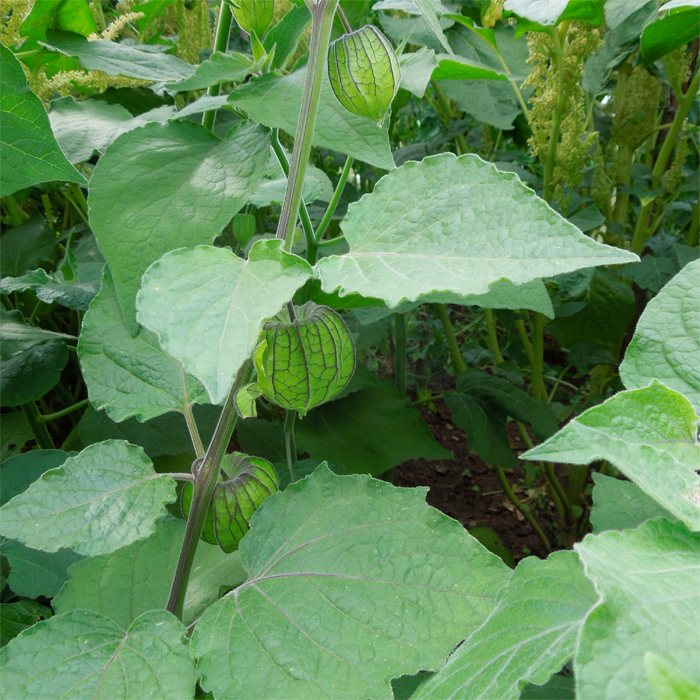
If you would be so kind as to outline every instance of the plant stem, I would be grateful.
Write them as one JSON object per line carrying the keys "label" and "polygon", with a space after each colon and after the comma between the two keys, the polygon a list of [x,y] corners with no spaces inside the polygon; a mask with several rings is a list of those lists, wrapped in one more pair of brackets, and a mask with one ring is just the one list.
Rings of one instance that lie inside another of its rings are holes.
{"label": "plant stem", "polygon": [[557,63],[557,98],[553,118],[547,155],[544,170],[544,188],[543,197],[547,203],[551,203],[553,194],[552,189],[552,181],[560,132],[564,106],[566,101],[565,80],[562,40],[566,37],[567,22],[562,22],[561,36],[557,29],[551,29]]}
{"label": "plant stem", "polygon": [[541,541],[547,553],[551,552],[551,546],[548,539],[542,530],[539,524],[532,514],[531,509],[523,504],[513,491],[503,470],[500,466],[494,466],[496,472],[502,487],[506,495],[516,508],[525,518],[531,526]]}
{"label": "plant stem", "polygon": [[700,199],[694,209],[688,234],[686,238],[686,245],[693,247],[697,244],[700,225]]}
{"label": "plant stem", "polygon": [[217,426],[204,458],[196,460],[193,464],[194,486],[191,507],[176,569],[166,609],[181,619],[187,587],[197,547],[220,471],[221,464],[236,423],[237,415],[234,405],[235,393],[248,382],[252,373],[252,362],[248,359],[240,368],[223,407]]}
{"label": "plant stem", "polygon": [[[228,43],[232,21],[232,15],[231,8],[226,2],[222,1],[219,8],[213,52],[225,53],[228,47]],[[204,113],[202,117],[202,125],[212,131],[214,124],[217,110],[211,110]],[[208,87],[207,94],[211,96],[219,96],[221,87],[219,84]]]}
{"label": "plant stem", "polygon": [[[456,117],[442,87],[437,80],[432,80],[431,84],[435,91],[440,105],[448,121]],[[456,139],[457,145],[462,154],[467,153],[471,150],[470,149],[465,139],[463,134],[457,134]]]}
{"label": "plant stem", "polygon": [[284,424],[285,444],[286,459],[291,481],[294,482],[294,476],[293,467],[297,457],[296,442],[294,430],[297,412],[292,409],[286,411]]}
{"label": "plant stem", "polygon": [[102,4],[101,0],[92,0],[92,4],[95,9],[95,12],[97,16],[98,24],[101,32],[104,32],[106,29],[106,23],[103,12]]}
{"label": "plant stem", "polygon": [[434,304],[433,308],[436,314],[442,323],[450,351],[457,374],[461,374],[467,371],[467,367],[462,357],[446,307],[444,304]]}
{"label": "plant stem", "polygon": [[323,217],[315,233],[315,237],[318,244],[321,244],[321,240],[326,231],[336,209],[349,175],[353,162],[353,158],[348,156],[331,200]]}
{"label": "plant stem", "polygon": [[515,321],[515,326],[528,357],[531,367],[534,365],[534,350],[527,333],[525,326],[524,320],[519,319]]}
{"label": "plant stem", "polygon": [[85,406],[89,403],[88,399],[85,399],[54,413],[41,415],[39,419],[42,423],[59,419]]}
{"label": "plant stem", "polygon": [[545,400],[547,395],[543,379],[543,368],[544,362],[543,358],[544,348],[544,327],[547,321],[546,317],[538,312],[534,312],[533,343],[533,355],[532,376],[531,380],[533,397],[539,401]]}
{"label": "plant stem", "polygon": [[184,402],[184,408],[183,412],[191,439],[194,447],[197,459],[203,457],[205,453],[203,445],[193,414],[191,405],[188,400],[188,396],[185,373],[183,364],[179,362]]}
{"label": "plant stem", "polygon": [[491,350],[494,356],[495,365],[501,364],[504,360],[499,347],[495,318],[491,309],[485,308],[484,313],[487,327],[488,343]]}
{"label": "plant stem", "polygon": [[301,200],[304,177],[310,154],[317,110],[329,41],[335,12],[339,0],[318,0],[310,6],[312,17],[312,30],[306,79],[287,186],[277,231],[277,238],[284,240],[284,249],[289,252],[292,246],[293,236]]}
{"label": "plant stem", "polygon": [[337,12],[342,23],[346,33],[352,33],[352,28],[347,19],[341,6],[338,4]]}
{"label": "plant stem", "polygon": [[[307,260],[312,266],[316,262],[318,246],[306,205],[302,197],[300,201],[300,217],[307,244]],[[278,133],[278,129],[273,129],[272,134],[271,144],[286,177],[289,177],[290,165],[285,152],[279,141]]]}
{"label": "plant stem", "polygon": [[398,313],[393,314],[395,330],[394,357],[394,380],[396,386],[403,396],[406,392],[406,371],[407,347],[406,314]]}
{"label": "plant stem", "polygon": [[[697,68],[687,91],[679,102],[677,111],[660,150],[653,168],[651,186],[652,190],[657,189],[661,184],[661,179],[669,159],[677,142],[684,122],[698,93],[700,86],[700,68]],[[641,253],[650,234],[648,226],[649,218],[655,201],[651,201],[642,207],[635,228],[632,244],[632,251],[638,254]]]}
{"label": "plant stem", "polygon": [[50,436],[40,413],[34,401],[29,402],[21,405],[21,409],[32,433],[40,449],[55,449],[54,443]]}

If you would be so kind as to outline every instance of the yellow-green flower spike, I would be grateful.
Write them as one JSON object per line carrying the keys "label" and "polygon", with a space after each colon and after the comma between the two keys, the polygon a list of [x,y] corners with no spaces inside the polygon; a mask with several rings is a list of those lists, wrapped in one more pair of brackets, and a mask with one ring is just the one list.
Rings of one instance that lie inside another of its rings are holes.
{"label": "yellow-green flower spike", "polygon": [[233,14],[240,27],[249,33],[254,33],[260,40],[272,21],[274,14],[274,0],[229,0]]}
{"label": "yellow-green flower spike", "polygon": [[330,45],[328,60],[328,75],[334,93],[343,106],[354,114],[372,119],[381,125],[399,87],[400,79],[400,70],[397,58],[390,43],[378,29],[371,25],[367,25],[359,30],[343,36]]}
{"label": "yellow-green flower spike", "polygon": [[287,307],[266,323],[254,355],[258,383],[267,398],[277,405],[289,410],[297,410],[302,417],[311,409],[331,399],[344,389],[353,375],[355,366],[355,353],[354,342],[342,318],[330,308],[307,302],[304,306],[295,308],[295,318],[291,319]]}

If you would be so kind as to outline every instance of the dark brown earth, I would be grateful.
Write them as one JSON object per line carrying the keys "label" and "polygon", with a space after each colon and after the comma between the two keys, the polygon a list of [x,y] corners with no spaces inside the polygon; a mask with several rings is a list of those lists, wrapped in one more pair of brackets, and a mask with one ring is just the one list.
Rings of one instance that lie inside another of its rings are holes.
{"label": "dark brown earth", "polygon": [[[394,483],[398,486],[426,486],[430,489],[427,498],[429,504],[462,523],[465,528],[490,527],[496,532],[516,562],[530,554],[545,558],[546,554],[543,545],[531,527],[515,509],[502,490],[494,470],[469,449],[465,433],[454,425],[450,410],[441,399],[432,403],[435,409],[421,408],[422,415],[437,440],[455,456],[452,460],[428,461],[421,459],[406,462],[394,469]],[[519,468],[505,472],[520,501],[532,504],[534,498],[539,494],[536,516],[545,533],[553,540],[556,518],[553,507],[540,484],[528,489],[521,483],[525,473]],[[517,455],[526,449],[513,425],[508,427],[509,439]],[[462,475],[466,468],[470,471],[471,478]]]}

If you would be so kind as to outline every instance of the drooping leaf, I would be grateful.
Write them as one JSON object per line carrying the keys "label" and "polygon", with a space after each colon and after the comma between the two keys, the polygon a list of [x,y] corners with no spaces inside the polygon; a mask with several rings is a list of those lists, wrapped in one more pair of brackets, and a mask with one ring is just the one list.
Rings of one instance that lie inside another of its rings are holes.
{"label": "drooping leaf", "polygon": [[[389,119],[380,128],[374,120],[357,116],[347,111],[336,98],[326,76],[323,80],[312,144],[341,152],[380,168],[391,169],[395,166],[391,155],[387,132]],[[236,88],[228,98],[232,104],[248,112],[252,118],[269,127],[278,127],[295,136],[307,71],[305,67],[285,76],[269,74],[254,78],[247,83]]]}
{"label": "drooping leaf", "polygon": [[507,77],[504,73],[481,63],[456,55],[439,55],[439,64],[431,76],[433,80],[487,80],[506,81]]}
{"label": "drooping leaf", "polygon": [[311,20],[311,14],[305,5],[297,6],[290,8],[276,25],[269,30],[263,40],[263,48],[269,55],[274,45],[275,51],[271,66],[272,69],[284,68],[288,60],[293,56],[306,29]]}
{"label": "drooping leaf", "polygon": [[558,215],[511,173],[503,173],[472,154],[458,158],[450,153],[426,158],[419,163],[408,162],[378,182],[373,192],[350,206],[342,227],[351,250],[345,256],[328,256],[318,262],[314,269],[326,292],[340,287],[344,293],[357,292],[365,296],[382,298],[389,307],[434,291],[450,291],[461,295],[486,293],[492,283],[504,278],[518,284],[558,272],[631,260],[633,254],[596,243]]}
{"label": "drooping leaf", "polygon": [[2,238],[2,256],[0,260],[0,273],[2,277],[18,277],[27,271],[38,267],[43,264],[48,265],[55,263],[55,255],[56,239],[39,210],[35,209],[31,216],[23,223],[3,233]]}
{"label": "drooping leaf", "polygon": [[30,12],[23,21],[20,28],[20,36],[44,40],[47,29],[61,30],[74,32],[86,37],[97,31],[95,21],[89,7],[81,0],[44,0],[34,3]]}
{"label": "drooping leaf", "polygon": [[102,100],[88,99],[75,102],[70,96],[52,102],[49,117],[52,129],[61,148],[71,163],[80,163],[90,158],[94,152],[104,153],[108,146],[121,134],[151,122],[164,122],[175,115],[175,109],[167,106],[156,108],[134,118],[126,108],[119,104],[111,104]]}
{"label": "drooping leaf", "polygon": [[0,360],[0,406],[15,406],[39,399],[56,385],[68,360],[68,351],[64,341],[60,339],[53,339],[40,342],[15,354],[8,359]]}
{"label": "drooping leaf", "polygon": [[634,483],[593,472],[592,477],[595,484],[592,495],[593,499],[593,506],[590,517],[593,532],[597,533],[609,530],[616,530],[633,529],[643,522],[660,517],[664,517],[672,523],[678,519]]}
{"label": "drooping leaf", "polygon": [[252,351],[257,341],[263,320],[277,312],[280,308],[309,277],[311,268],[303,259],[283,251],[280,240],[262,240],[253,245],[247,261],[242,260],[226,249],[201,246],[191,250],[174,251],[153,265],[144,276],[144,283],[137,300],[139,323],[159,335],[161,347],[182,362],[186,370],[202,382],[214,404],[221,403],[226,396],[236,372]]}
{"label": "drooping leaf", "polygon": [[[429,48],[437,52],[445,51],[445,48],[425,18],[421,16],[406,18],[399,18],[387,13],[379,14],[380,23],[386,35],[393,41],[398,44],[405,40],[409,43]],[[454,21],[445,17],[440,17],[439,24],[443,32],[454,24]],[[411,14],[418,15],[420,14],[412,0],[411,4]],[[406,11],[409,5],[405,4],[402,10]]]}
{"label": "drooping leaf", "polygon": [[648,494],[694,530],[700,530],[700,477],[696,470],[700,469],[700,444],[696,443],[697,417],[692,406],[685,397],[655,380],[646,388],[621,392],[603,403],[588,410],[570,422],[557,434],[520,457],[531,460],[541,460],[574,464],[587,464],[597,459],[607,459]]}
{"label": "drooping leaf", "polygon": [[646,673],[644,658],[646,652],[656,653],[683,672],[694,685],[700,684],[700,588],[697,584],[700,565],[700,534],[689,532],[683,524],[658,519],[644,523],[634,530],[612,531],[586,537],[575,548],[583,562],[586,574],[592,580],[601,596],[601,602],[589,615],[581,631],[574,663],[578,698],[582,700],[622,699],[657,700]]}
{"label": "drooping leaf", "polygon": [[68,161],[61,151],[52,132],[46,112],[39,98],[29,90],[21,64],[5,46],[0,46],[0,64],[2,76],[0,83],[0,133],[0,158],[2,162],[2,172],[0,176],[0,196],[7,196],[20,189],[48,181],[60,180],[85,184],[85,180]]}
{"label": "drooping leaf", "polygon": [[[256,514],[239,550],[248,578],[241,586],[211,607],[196,626],[191,644],[205,688],[219,697],[352,698],[392,698],[390,678],[439,667],[454,645],[483,621],[493,607],[493,597],[510,575],[506,566],[465,533],[462,527],[424,503],[424,489],[400,489],[364,476],[340,477],[321,466],[314,474],[268,499]],[[234,651],[222,660],[220,649],[228,647]]]}
{"label": "drooping leaf", "polygon": [[634,282],[642,289],[648,289],[657,294],[675,275],[678,271],[679,267],[677,263],[669,257],[665,257],[652,255],[645,255],[639,263],[633,263],[624,267],[619,271],[620,275]]}
{"label": "drooping leaf", "polygon": [[98,700],[132,699],[148,697],[164,700],[194,698],[195,674],[194,664],[188,652],[185,628],[173,615],[163,610],[144,613],[125,632],[107,617],[88,611],[74,611],[39,623],[15,639],[0,651],[0,659],[3,669],[0,686],[4,697],[16,700],[41,700],[91,698]]}
{"label": "drooping leaf", "polygon": [[695,39],[700,31],[700,2],[696,0],[681,0],[665,5],[660,8],[664,15],[646,26],[641,36],[641,58],[644,66],[648,66],[677,48]]}
{"label": "drooping leaf", "polygon": [[495,611],[449,658],[444,667],[420,686],[413,698],[417,700],[459,698],[498,700],[517,700],[527,682],[543,684],[573,655],[577,636],[588,611],[596,602],[597,596],[592,584],[585,576],[579,559],[573,552],[564,551],[552,553],[546,561],[531,557],[520,562],[507,585],[498,593]]}
{"label": "drooping leaf", "polygon": [[134,309],[135,296],[147,267],[167,252],[179,248],[212,243],[223,227],[246,202],[263,177],[269,157],[269,132],[253,122],[243,122],[233,127],[223,142],[202,126],[186,122],[171,122],[165,125],[150,124],[139,130],[122,135],[107,150],[96,166],[90,185],[90,220],[100,247],[110,267],[122,311],[133,335],[137,332]]}
{"label": "drooping leaf", "polygon": [[142,422],[171,411],[184,412],[186,407],[196,402],[205,402],[207,398],[203,387],[192,377],[185,375],[179,362],[162,351],[154,334],[142,328],[136,337],[132,336],[122,314],[109,270],[106,267],[101,290],[84,318],[78,349],[78,354],[91,403],[97,410],[104,409],[112,420],[120,422],[133,416]]}
{"label": "drooping leaf", "polygon": [[112,440],[90,446],[79,454],[66,460],[62,466],[45,474],[25,491],[9,501],[1,509],[0,534],[16,539],[30,547],[53,553],[62,547],[69,547],[78,553],[91,556],[108,553],[150,535],[154,529],[154,521],[165,514],[165,504],[175,500],[175,483],[169,475],[157,475],[141,448],[121,441]]}
{"label": "drooping leaf", "polygon": [[696,362],[700,343],[700,287],[697,282],[700,271],[700,260],[688,264],[662,290],[647,306],[639,321],[633,338],[626,352],[625,358],[620,367],[620,375],[627,388],[638,388],[646,385],[653,379],[658,379],[671,388],[682,393],[695,407],[696,412],[700,412],[700,363]]}
{"label": "drooping leaf", "polygon": [[410,92],[419,98],[422,98],[431,79],[433,72],[437,67],[439,62],[433,50],[423,47],[416,52],[406,53],[402,54],[399,58],[401,79],[400,84],[401,88]]}
{"label": "drooping leaf", "polygon": [[439,21],[440,15],[442,12],[442,3],[438,0],[413,0],[413,3],[416,7],[430,28],[447,52],[451,54],[452,50],[443,31]]}
{"label": "drooping leaf", "polygon": [[24,322],[21,312],[17,311],[10,311],[0,308],[0,342],[1,340],[0,355],[3,360],[8,359],[18,353],[44,341],[51,340],[74,339],[70,335],[47,330],[37,326],[31,326]]}
{"label": "drooping leaf", "polygon": [[[164,608],[167,601],[179,554],[186,525],[182,520],[171,518],[158,522],[153,535],[110,554],[89,558],[70,568],[70,579],[51,603],[58,615],[78,609],[90,610],[106,616],[125,629],[143,612]],[[218,547],[200,541],[188,586],[183,619],[185,625],[191,625],[208,606],[217,600],[221,586],[233,587],[244,580],[245,576],[237,553],[226,554]]]}
{"label": "drooping leaf", "polygon": [[298,449],[312,457],[327,459],[333,463],[338,472],[343,474],[364,473],[378,475],[410,459],[450,459],[453,455],[436,441],[417,410],[406,397],[402,396],[391,381],[369,375],[368,386],[312,411],[301,421],[297,422],[295,429]]}
{"label": "drooping leaf", "polygon": [[226,82],[242,82],[248,76],[259,70],[265,59],[256,62],[243,54],[239,53],[228,54],[215,52],[210,58],[199,65],[193,75],[181,81],[167,83],[165,87],[170,90],[182,91],[199,90]]}
{"label": "drooping leaf", "polygon": [[158,45],[131,45],[100,39],[90,42],[84,37],[71,32],[48,30],[46,34],[46,42],[39,42],[50,49],[54,49],[65,55],[77,58],[85,69],[102,71],[108,75],[119,75],[154,82],[173,82],[185,79],[195,73],[195,68],[182,60],[163,52]]}
{"label": "drooping leaf", "polygon": [[16,602],[0,605],[0,647],[4,646],[11,640],[40,620],[49,618],[53,615],[51,609],[33,600],[21,600]]}

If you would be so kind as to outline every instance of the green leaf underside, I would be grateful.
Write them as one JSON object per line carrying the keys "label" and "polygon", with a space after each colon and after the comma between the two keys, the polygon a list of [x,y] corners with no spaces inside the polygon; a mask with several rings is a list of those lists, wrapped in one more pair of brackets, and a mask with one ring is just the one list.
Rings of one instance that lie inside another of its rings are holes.
{"label": "green leaf underside", "polygon": [[52,132],[46,112],[39,98],[29,90],[21,64],[7,47],[0,46],[0,64],[2,71],[0,82],[0,157],[2,164],[0,179],[0,196],[7,196],[20,189],[48,181],[60,180],[85,184],[85,180],[68,161],[61,151]]}
{"label": "green leaf underside", "polygon": [[[378,475],[410,459],[424,458],[429,460],[450,459],[453,455],[436,441],[417,409],[399,392],[391,381],[373,376],[368,373],[369,384],[361,389],[312,411],[301,421],[297,422],[295,430],[299,452],[307,452],[312,457],[328,459],[341,474],[366,473]],[[362,370],[358,367],[357,376]]]}
{"label": "green leaf underside", "polygon": [[[51,603],[57,615],[78,609],[90,610],[108,617],[125,630],[143,612],[165,608],[186,525],[181,519],[168,518],[157,523],[154,533],[148,539],[139,541],[110,554],[83,560],[70,569],[68,582]],[[218,598],[221,586],[235,586],[246,578],[237,553],[226,554],[218,547],[200,541],[188,586],[183,618],[184,625],[190,625]]]}
{"label": "green leaf underside", "polygon": [[89,41],[76,33],[49,30],[46,34],[46,41],[44,45],[68,56],[78,58],[85,69],[102,71],[109,75],[119,75],[154,82],[163,82],[178,81],[190,76],[195,72],[195,68],[182,60],[161,51],[146,50],[142,47],[104,40]]}
{"label": "green leaf underside", "polygon": [[324,257],[315,267],[325,291],[357,292],[365,296],[382,298],[389,307],[434,291],[447,291],[462,295],[486,293],[492,283],[505,277],[516,284],[584,267],[626,262],[636,258],[633,254],[596,243],[558,215],[511,173],[504,173],[472,154],[458,158],[451,154],[441,154],[405,164],[381,180],[372,192],[350,207],[342,227],[351,250],[346,255]]}
{"label": "green leaf underside", "polygon": [[682,523],[672,523],[659,519],[644,523],[634,530],[613,531],[587,537],[575,547],[584,564],[586,574],[593,582],[603,600],[589,615],[581,631],[574,663],[578,699],[583,700],[620,699],[656,700],[645,671],[644,656],[647,651],[657,653],[687,676],[694,685],[700,684],[700,589],[698,582],[700,567],[700,534],[689,532]]}
{"label": "green leaf underside", "polygon": [[[453,645],[481,623],[493,608],[493,598],[510,574],[506,566],[469,536],[460,525],[425,504],[424,489],[402,489],[362,476],[338,477],[322,466],[312,475],[268,499],[255,515],[239,550],[243,566],[248,570],[248,581],[207,610],[195,629],[192,642],[204,689],[213,690],[216,697],[353,698],[392,698],[390,678],[440,666]],[[222,660],[220,650],[228,647],[233,652]]]}
{"label": "green leaf underside", "polygon": [[45,474],[25,491],[8,502],[1,509],[0,534],[16,539],[30,547],[53,553],[62,547],[69,547],[77,553],[92,556],[108,553],[149,535],[154,530],[154,521],[165,514],[165,504],[175,500],[175,483],[169,475],[159,475],[154,472],[151,463],[140,448],[121,441],[112,440],[90,446],[77,455],[66,460],[62,466]]}
{"label": "green leaf underside", "polygon": [[588,410],[570,422],[556,435],[523,455],[523,459],[582,464],[587,464],[597,459],[607,459],[641,488],[693,530],[700,530],[700,477],[696,470],[700,469],[700,446],[695,442],[697,418],[691,404],[681,395],[655,380],[648,388],[621,392],[600,405]]}
{"label": "green leaf underside", "polygon": [[120,422],[133,416],[141,422],[174,410],[184,412],[185,406],[208,400],[203,387],[193,378],[184,374],[179,362],[162,351],[154,334],[142,328],[133,338],[122,314],[109,270],[105,268],[101,290],[85,316],[78,346],[78,353],[91,404],[97,409],[104,409],[112,420]]}
{"label": "green leaf underside", "polygon": [[626,387],[632,389],[644,386],[654,379],[658,379],[672,389],[681,392],[694,407],[696,413],[700,413],[700,306],[700,260],[686,265],[648,304],[637,325],[634,336],[626,352],[625,358],[620,367],[620,375]]}
{"label": "green leaf underside", "polygon": [[122,311],[133,334],[137,331],[133,303],[143,275],[149,265],[171,250],[212,243],[223,227],[248,200],[264,176],[269,157],[269,134],[265,128],[250,122],[244,122],[232,128],[223,142],[202,126],[186,122],[170,122],[166,125],[152,124],[120,136],[107,150],[96,166],[91,182],[89,202],[91,223],[101,250],[110,267]]}
{"label": "green leaf underside", "polygon": [[179,250],[165,256],[148,270],[138,297],[139,323],[157,333],[164,350],[181,361],[188,372],[198,378],[205,387],[213,403],[221,403],[227,395],[235,373],[253,350],[263,321],[278,311],[310,275],[310,267],[303,259],[282,251],[280,240],[265,240],[256,242],[245,262],[226,249],[201,246],[191,250]]}
{"label": "green leaf underside", "polygon": [[588,612],[598,599],[593,586],[585,576],[579,559],[572,551],[554,552],[546,561],[531,557],[520,562],[507,585],[499,592],[495,609],[484,623],[452,654],[443,668],[421,685],[413,699],[439,698],[445,700],[452,698],[475,700],[517,700],[526,682],[542,685],[573,656],[577,635]]}
{"label": "green leaf underside", "polygon": [[[337,100],[326,77],[322,86],[313,138],[314,145],[335,150],[380,168],[391,170],[394,166],[387,133],[389,119],[385,120],[383,129],[370,119],[351,114]],[[295,136],[306,74],[306,67],[284,77],[272,74],[260,76],[237,88],[229,97],[229,101],[236,106],[247,111],[252,118],[270,127],[278,127]]]}
{"label": "green leaf underside", "polygon": [[94,612],[74,611],[37,624],[15,639],[0,651],[0,662],[3,668],[0,684],[3,696],[15,700],[48,700],[88,698],[107,700],[126,698],[133,700],[147,697],[162,700],[183,700],[194,697],[195,669],[188,652],[185,628],[174,616],[163,610],[147,612],[137,619],[125,633],[112,621]]}
{"label": "green leaf underside", "polygon": [[648,66],[674,50],[696,38],[700,29],[700,17],[697,4],[689,0],[687,6],[674,8],[662,17],[647,25],[642,33],[641,42],[641,56],[644,66]]}
{"label": "green leaf underside", "polygon": [[593,532],[597,533],[609,530],[616,530],[633,529],[643,522],[660,517],[665,517],[669,522],[674,522],[678,519],[664,508],[655,500],[634,483],[593,472],[592,477],[595,484],[592,495],[593,499],[593,506],[590,517]]}

